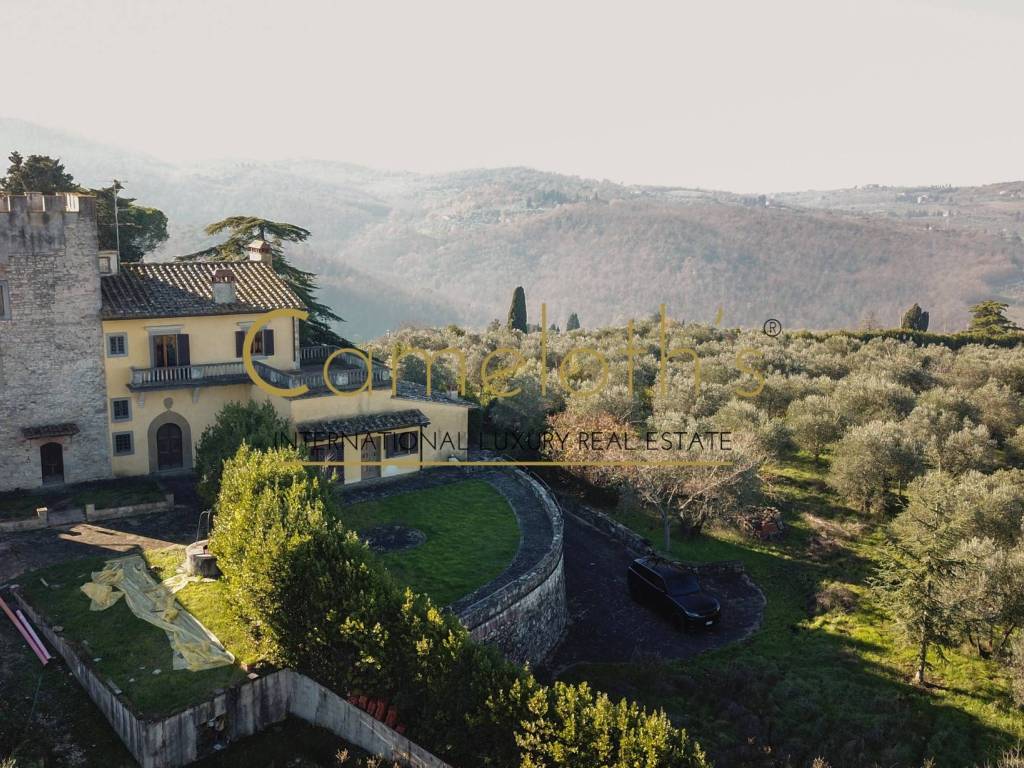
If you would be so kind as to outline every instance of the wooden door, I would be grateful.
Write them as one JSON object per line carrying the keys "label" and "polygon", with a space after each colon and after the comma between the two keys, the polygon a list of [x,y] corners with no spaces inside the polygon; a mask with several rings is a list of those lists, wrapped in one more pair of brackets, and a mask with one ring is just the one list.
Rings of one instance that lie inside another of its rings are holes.
{"label": "wooden door", "polygon": [[361,468],[361,479],[365,480],[380,477],[381,473],[381,468],[379,464],[368,464],[364,462],[379,462],[380,460],[380,437],[371,438],[367,436],[363,438],[361,450],[361,459],[364,463]]}
{"label": "wooden door", "polygon": [[157,448],[157,464],[158,470],[176,469],[183,467],[183,445],[181,428],[177,424],[167,423],[158,428],[156,436]]}

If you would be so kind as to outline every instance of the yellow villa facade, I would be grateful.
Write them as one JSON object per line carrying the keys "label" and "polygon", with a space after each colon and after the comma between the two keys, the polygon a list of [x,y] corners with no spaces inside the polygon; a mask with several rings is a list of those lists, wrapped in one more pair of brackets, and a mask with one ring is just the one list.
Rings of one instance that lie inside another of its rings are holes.
{"label": "yellow villa facade", "polygon": [[[102,323],[112,474],[122,476],[188,471],[194,467],[196,447],[203,432],[227,403],[269,402],[293,427],[290,437],[310,450],[311,459],[338,464],[331,468],[347,483],[416,471],[426,464],[467,458],[469,403],[449,393],[427,393],[423,387],[407,382],[392,382],[389,368],[374,360],[368,383],[365,357],[348,351],[335,356],[329,370],[331,389],[323,380],[323,363],[335,349],[327,347],[300,348],[298,319],[278,316],[264,323],[264,315],[273,310],[302,310],[302,303],[272,269],[266,244],[252,243],[248,262],[127,264],[102,278]],[[307,388],[298,398],[275,395],[256,385],[245,369],[242,346],[252,324],[264,324],[252,339],[251,358],[258,377],[277,389]]]}

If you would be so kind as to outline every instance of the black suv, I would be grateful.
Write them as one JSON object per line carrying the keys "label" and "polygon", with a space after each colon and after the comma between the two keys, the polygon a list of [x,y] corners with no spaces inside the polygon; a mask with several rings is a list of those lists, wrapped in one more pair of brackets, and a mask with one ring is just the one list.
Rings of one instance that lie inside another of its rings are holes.
{"label": "black suv", "polygon": [[644,557],[633,561],[628,568],[628,585],[633,599],[665,614],[679,627],[709,627],[718,623],[721,609],[718,600],[702,590],[698,577],[690,570],[666,560],[654,557]]}

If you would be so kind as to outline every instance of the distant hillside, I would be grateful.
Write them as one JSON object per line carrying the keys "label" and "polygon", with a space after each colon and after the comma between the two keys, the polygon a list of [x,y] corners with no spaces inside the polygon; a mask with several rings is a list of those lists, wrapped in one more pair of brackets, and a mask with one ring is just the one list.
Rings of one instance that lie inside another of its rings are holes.
{"label": "distant hillside", "polygon": [[1011,314],[1024,321],[1024,182],[973,188],[867,188],[760,196],[698,190],[636,187],[517,168],[430,175],[377,171],[334,161],[224,162],[184,168],[17,121],[0,120],[0,150],[59,154],[76,177],[91,185],[115,176],[125,180],[130,194],[166,211],[173,238],[155,258],[167,258],[203,244],[202,226],[228,214],[249,213],[300,224],[314,232],[310,245],[294,252],[297,264],[321,273],[325,296],[348,321],[342,330],[354,339],[366,338],[403,324],[483,323],[506,314],[513,286],[524,285],[533,322],[542,300],[549,305],[549,321],[562,325],[571,310],[588,326],[649,314],[663,301],[677,318],[711,318],[721,304],[726,324],[758,325],[770,315],[790,328],[856,326],[870,316],[890,326],[915,301],[930,311],[934,331],[963,327],[970,302],[996,296],[1016,305]]}

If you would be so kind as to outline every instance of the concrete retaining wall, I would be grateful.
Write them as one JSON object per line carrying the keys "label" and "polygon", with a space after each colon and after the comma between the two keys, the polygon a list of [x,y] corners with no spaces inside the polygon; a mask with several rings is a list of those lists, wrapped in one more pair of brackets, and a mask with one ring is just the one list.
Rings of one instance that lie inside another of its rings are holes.
{"label": "concrete retaining wall", "polygon": [[93,505],[86,505],[84,513],[86,521],[92,522],[160,512],[169,511],[174,508],[174,494],[168,493],[163,501],[154,502],[123,506],[97,510]]}
{"label": "concrete retaining wall", "polygon": [[35,517],[0,522],[0,533],[8,533],[33,530],[71,524],[84,521],[93,522],[168,511],[174,509],[174,494],[168,493],[163,501],[136,504],[97,510],[94,505],[88,504],[83,508],[64,509],[59,512],[38,512]]}
{"label": "concrete retaining wall", "polygon": [[413,768],[451,768],[447,764],[426,750],[336,694],[307,677],[289,670],[292,681],[289,702],[289,714],[326,729],[353,744],[373,754],[383,757],[386,763],[394,762]]}
{"label": "concrete retaining wall", "polygon": [[210,699],[164,718],[147,719],[134,712],[126,698],[96,674],[87,660],[80,657],[68,642],[50,628],[18,592],[13,596],[52,650],[61,656],[142,768],[179,768],[211,754],[216,750],[293,716],[323,728],[370,753],[411,768],[452,768],[444,762],[410,740],[311,679],[291,670],[278,670],[219,692]]}
{"label": "concrete retaining wall", "polygon": [[561,510],[550,491],[533,477],[517,470],[518,477],[529,484],[542,503],[551,523],[553,536],[549,550],[531,570],[498,590],[459,612],[459,617],[476,641],[496,644],[511,661],[539,663],[557,645],[564,633],[568,614],[564,578],[563,553],[563,520]]}

